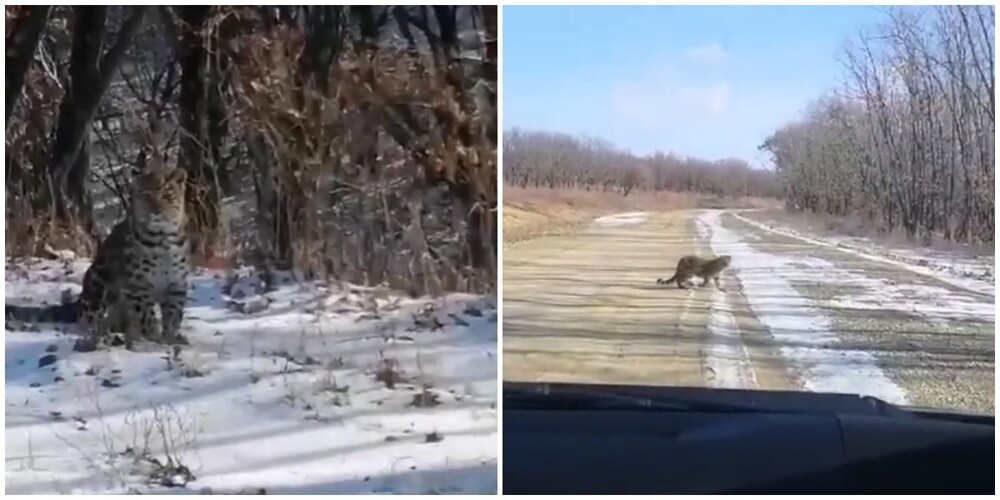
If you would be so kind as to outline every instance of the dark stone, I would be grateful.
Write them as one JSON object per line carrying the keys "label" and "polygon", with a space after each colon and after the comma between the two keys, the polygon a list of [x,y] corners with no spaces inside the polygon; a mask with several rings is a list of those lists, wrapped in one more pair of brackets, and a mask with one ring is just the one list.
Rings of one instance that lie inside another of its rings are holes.
{"label": "dark stone", "polygon": [[58,359],[55,354],[47,354],[38,359],[38,367],[41,368],[55,363]]}
{"label": "dark stone", "polygon": [[76,340],[73,346],[73,352],[91,352],[97,350],[97,342],[91,337],[83,337]]}

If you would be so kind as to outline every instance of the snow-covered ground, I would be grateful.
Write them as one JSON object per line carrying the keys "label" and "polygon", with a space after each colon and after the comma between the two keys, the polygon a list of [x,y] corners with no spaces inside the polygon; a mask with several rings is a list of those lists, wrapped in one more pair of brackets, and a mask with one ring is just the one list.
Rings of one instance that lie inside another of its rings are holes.
{"label": "snow-covered ground", "polygon": [[[781,354],[795,368],[805,389],[815,391],[866,394],[904,405],[911,399],[901,385],[881,367],[879,347],[861,350],[847,346],[833,319],[834,314],[856,317],[863,312],[896,314],[900,317],[915,317],[928,324],[935,323],[946,329],[951,324],[988,325],[995,322],[995,303],[985,298],[993,295],[979,280],[954,275],[948,269],[936,269],[889,258],[875,245],[863,250],[843,247],[801,235],[781,227],[771,227],[733,213],[734,219],[766,232],[738,231],[723,224],[723,212],[707,210],[698,216],[699,239],[707,242],[715,255],[732,255],[731,268],[753,313],[774,339]],[[730,333],[735,327],[724,297],[713,293],[710,329],[715,340],[708,352],[708,360],[726,386],[753,387],[746,375],[749,362],[737,335]],[[866,267],[845,266],[829,257],[838,251],[847,252],[854,258],[876,262],[882,269],[897,269],[901,275],[890,273],[873,273]],[[759,235],[769,233],[795,238],[800,251],[789,251],[789,244],[761,244]],[[804,292],[801,287],[825,287],[828,297],[820,301]],[[809,248],[829,249],[825,255]],[[912,272],[909,279],[901,276]]]}
{"label": "snow-covered ground", "polygon": [[[718,255],[732,255],[731,267],[738,276],[745,296],[753,313],[769,331],[779,346],[779,350],[801,376],[806,390],[813,391],[871,395],[896,404],[907,404],[906,392],[889,378],[878,365],[871,352],[838,348],[839,340],[830,320],[817,306],[792,286],[801,266],[828,265],[824,261],[810,262],[761,252],[751,246],[737,233],[722,226],[720,211],[707,211],[698,217],[703,233],[709,235],[712,249]],[[729,361],[734,368],[746,363]]]}
{"label": "snow-covered ground", "polygon": [[865,238],[842,236],[821,236],[803,233],[787,227],[777,227],[734,213],[735,217],[760,229],[785,236],[795,238],[811,244],[830,247],[873,261],[895,265],[915,273],[934,278],[960,288],[985,295],[995,296],[995,263],[993,258],[970,258],[960,257],[953,253],[940,252],[927,249],[913,249],[889,248]]}
{"label": "snow-covered ground", "polygon": [[[265,491],[269,493],[494,493],[497,486],[497,347],[495,298],[456,294],[438,299],[411,299],[374,289],[288,282],[265,294],[250,272],[230,277],[205,271],[193,279],[183,334],[192,342],[175,355],[155,344],[140,343],[136,353],[114,348],[87,353],[72,352],[76,328],[63,325],[5,325],[5,441],[6,493],[200,492]],[[28,266],[7,264],[5,302],[21,304],[57,303],[68,288],[75,296],[86,263],[38,261]]]}
{"label": "snow-covered ground", "polygon": [[[712,287],[708,329],[711,336],[710,348],[706,354],[706,362],[715,374],[714,385],[721,388],[752,389],[758,386],[755,373],[746,344],[742,340],[738,326],[734,318],[732,306],[727,301],[725,292],[716,288],[711,284],[707,285]],[[722,239],[713,236],[718,227],[717,220],[702,216],[698,221],[696,228],[700,240],[708,244],[715,255],[724,255],[731,250]],[[692,288],[688,293],[694,293]]]}
{"label": "snow-covered ground", "polygon": [[620,226],[627,225],[640,224],[646,221],[649,214],[645,212],[628,212],[626,213],[621,213],[604,216],[597,218],[594,222],[598,225],[608,227]]}

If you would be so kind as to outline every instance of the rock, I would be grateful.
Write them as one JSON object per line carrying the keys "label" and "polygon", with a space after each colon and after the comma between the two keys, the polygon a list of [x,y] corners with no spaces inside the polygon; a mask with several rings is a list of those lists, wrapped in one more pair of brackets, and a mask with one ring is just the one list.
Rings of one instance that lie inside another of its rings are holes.
{"label": "rock", "polygon": [[454,321],[456,325],[463,326],[469,326],[469,323],[464,320],[459,316],[453,313],[449,313],[448,316],[452,318]]}
{"label": "rock", "polygon": [[173,466],[163,466],[160,470],[154,471],[151,477],[162,486],[170,488],[175,487],[184,487],[190,482],[196,479],[187,466],[181,465],[175,465]]}
{"label": "rock", "polygon": [[86,337],[79,338],[74,342],[73,349],[74,352],[79,352],[83,353],[88,352],[94,352],[97,348],[97,342],[90,336]]}
{"label": "rock", "polygon": [[434,393],[427,391],[421,391],[421,393],[415,394],[410,404],[413,407],[424,408],[437,406],[441,404],[439,397]]}
{"label": "rock", "polygon": [[47,354],[38,359],[38,367],[41,368],[55,363],[58,359],[55,354]]}
{"label": "rock", "polygon": [[437,318],[436,316],[424,317],[414,315],[413,318],[414,325],[418,328],[423,329],[434,331],[440,329],[444,326]]}
{"label": "rock", "polygon": [[267,297],[257,296],[244,301],[228,301],[227,308],[232,311],[244,314],[254,314],[266,310],[269,305],[269,301],[265,298]]}

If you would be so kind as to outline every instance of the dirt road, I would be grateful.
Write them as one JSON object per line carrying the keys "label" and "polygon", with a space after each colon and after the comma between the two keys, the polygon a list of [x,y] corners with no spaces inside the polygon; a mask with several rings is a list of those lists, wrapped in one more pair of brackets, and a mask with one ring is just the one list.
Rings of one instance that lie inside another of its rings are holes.
{"label": "dirt road", "polygon": [[[503,297],[504,379],[809,390],[869,394],[898,403],[994,412],[994,298],[906,268],[774,232],[734,214],[715,211],[676,211],[663,213],[627,214],[601,219],[577,234],[537,238],[504,250]],[[669,277],[679,256],[732,254],[734,262],[723,278],[724,292],[710,286],[690,291],[655,285],[656,277]]]}

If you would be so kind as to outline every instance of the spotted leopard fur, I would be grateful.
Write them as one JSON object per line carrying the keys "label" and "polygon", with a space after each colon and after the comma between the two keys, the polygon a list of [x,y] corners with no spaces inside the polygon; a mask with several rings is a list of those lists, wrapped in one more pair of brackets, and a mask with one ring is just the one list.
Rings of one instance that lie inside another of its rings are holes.
{"label": "spotted leopard fur", "polygon": [[5,305],[6,319],[36,322],[78,322],[87,336],[82,346],[92,349],[99,342],[107,342],[112,332],[125,332],[125,346],[131,350],[136,339],[141,337],[172,343],[186,343],[180,332],[187,295],[189,246],[184,233],[185,218],[184,201],[185,174],[182,169],[150,169],[136,175],[131,188],[131,204],[126,218],[117,224],[102,242],[91,265],[84,275],[82,292],[76,301],[56,306],[39,308]]}

